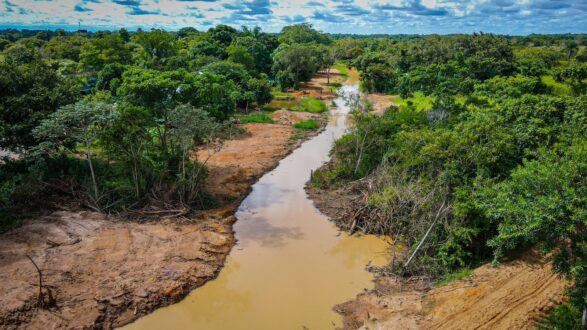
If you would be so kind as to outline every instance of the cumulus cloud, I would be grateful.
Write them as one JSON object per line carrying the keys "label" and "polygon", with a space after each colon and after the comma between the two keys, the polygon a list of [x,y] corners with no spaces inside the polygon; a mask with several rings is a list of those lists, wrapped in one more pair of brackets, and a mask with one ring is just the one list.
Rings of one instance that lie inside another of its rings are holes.
{"label": "cumulus cloud", "polygon": [[178,29],[185,26],[192,26],[202,29],[221,23],[237,27],[259,25],[266,31],[277,32],[285,25],[306,22],[312,23],[320,30],[335,33],[467,33],[482,31],[507,34],[587,32],[587,0],[340,0],[118,0],[0,0],[0,27],[76,27],[79,20],[84,28],[93,29],[126,27],[131,28],[160,27],[170,29]]}

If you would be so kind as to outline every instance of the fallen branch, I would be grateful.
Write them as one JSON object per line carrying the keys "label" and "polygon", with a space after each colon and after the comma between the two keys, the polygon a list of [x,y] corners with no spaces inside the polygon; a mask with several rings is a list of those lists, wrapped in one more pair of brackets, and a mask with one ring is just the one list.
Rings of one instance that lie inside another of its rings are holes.
{"label": "fallen branch", "polygon": [[435,225],[437,221],[444,212],[450,208],[450,205],[444,208],[446,201],[443,201],[443,202],[440,208],[439,208],[434,220],[431,225],[428,229],[424,236],[421,240],[416,248],[412,254],[404,265],[404,268],[408,266],[419,250],[428,237]]}

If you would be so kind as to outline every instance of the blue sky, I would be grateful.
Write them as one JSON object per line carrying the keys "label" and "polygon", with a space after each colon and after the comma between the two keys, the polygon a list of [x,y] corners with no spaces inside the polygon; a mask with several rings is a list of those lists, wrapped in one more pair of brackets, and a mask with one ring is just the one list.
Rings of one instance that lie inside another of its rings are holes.
{"label": "blue sky", "polygon": [[587,32],[587,0],[363,0],[302,0],[296,1],[264,0],[31,0],[0,0],[0,27],[51,27],[77,27],[78,20],[85,29],[142,28],[161,27],[171,30],[190,25],[204,31],[215,24],[226,24],[234,26],[261,26],[264,31],[277,32],[285,25],[306,22],[325,32],[366,34],[373,33],[443,34],[454,33],[488,32],[508,34]]}

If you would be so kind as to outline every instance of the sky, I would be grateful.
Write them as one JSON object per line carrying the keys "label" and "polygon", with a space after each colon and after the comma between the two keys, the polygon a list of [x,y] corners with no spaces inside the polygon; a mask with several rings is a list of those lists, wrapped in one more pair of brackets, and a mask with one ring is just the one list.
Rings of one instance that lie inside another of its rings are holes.
{"label": "sky", "polygon": [[19,28],[55,28],[76,29],[79,22],[84,30],[128,28],[132,30],[140,27],[144,29],[159,28],[175,30],[189,25],[203,31],[216,24],[227,24],[235,27],[248,26],[259,26],[266,32],[278,32],[283,26],[305,22],[324,32],[335,33],[373,34],[381,33],[390,34],[441,34],[481,32],[516,35],[535,33],[576,33],[587,32],[587,0],[368,0],[247,0],[243,1],[233,0],[0,0],[0,28],[10,27]]}

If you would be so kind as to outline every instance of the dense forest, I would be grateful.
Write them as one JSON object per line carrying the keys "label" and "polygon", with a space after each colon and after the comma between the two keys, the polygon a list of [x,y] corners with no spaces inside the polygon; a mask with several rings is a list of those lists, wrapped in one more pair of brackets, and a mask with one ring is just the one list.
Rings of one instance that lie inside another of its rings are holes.
{"label": "dense forest", "polygon": [[587,305],[587,40],[583,35],[533,35],[516,37],[487,34],[431,36],[404,35],[392,36],[326,35],[305,24],[284,27],[279,34],[264,33],[258,28],[235,29],[221,24],[204,32],[188,27],[175,32],[160,30],[79,32],[0,30],[0,150],[4,158],[0,166],[0,230],[16,227],[20,220],[53,200],[71,200],[91,209],[108,212],[137,209],[150,205],[203,209],[215,203],[202,187],[206,174],[205,159],[193,159],[193,151],[204,145],[214,145],[236,132],[235,115],[263,108],[281,91],[296,89],[320,70],[328,71],[336,63],[356,68],[360,72],[362,92],[396,95],[393,106],[382,115],[372,114],[369,102],[353,99],[353,128],[334,144],[332,163],[313,174],[313,186],[334,187],[368,179],[367,202],[360,207],[359,227],[370,233],[390,235],[409,248],[410,259],[393,270],[406,275],[427,274],[438,278],[492,259],[496,264],[519,251],[537,246],[552,258],[556,272],[574,282],[568,293],[569,303],[558,308],[551,318],[560,328],[581,328],[581,316]]}
{"label": "dense forest", "polygon": [[587,303],[586,224],[587,196],[587,56],[582,35],[572,39],[560,36],[503,37],[478,33],[471,36],[431,36],[401,41],[385,39],[346,39],[338,41],[338,57],[359,69],[363,91],[399,95],[394,101],[400,106],[389,110],[381,117],[369,114],[370,104],[357,101],[354,114],[355,128],[335,144],[333,163],[314,176],[313,184],[320,187],[344,184],[358,180],[369,180],[370,184],[365,190],[368,199],[361,208],[360,227],[370,232],[392,235],[410,247],[410,256],[417,256],[396,268],[405,274],[431,274],[439,277],[493,259],[496,264],[519,249],[537,246],[545,253],[551,253],[556,271],[575,282],[569,292],[570,304],[559,309],[558,314],[573,314],[562,328],[580,328],[581,314]]}
{"label": "dense forest", "polygon": [[87,207],[104,211],[134,209],[156,202],[165,207],[182,206],[198,210],[213,203],[202,189],[202,182],[206,175],[205,160],[194,160],[189,154],[199,146],[214,144],[235,132],[233,114],[261,108],[273,99],[272,91],[296,87],[300,82],[309,80],[315,72],[333,64],[330,48],[331,38],[305,25],[286,27],[279,36],[262,32],[259,28],[237,30],[228,26],[220,25],[205,32],[185,28],[173,33],[160,30],[127,32],[124,28],[116,32],[104,31],[92,33],[83,32],[8,30],[0,32],[1,61],[0,66],[0,147],[9,157],[2,163],[0,205],[4,228],[12,226],[15,219],[14,214],[37,207],[48,200],[41,195],[57,196],[72,195]]}

